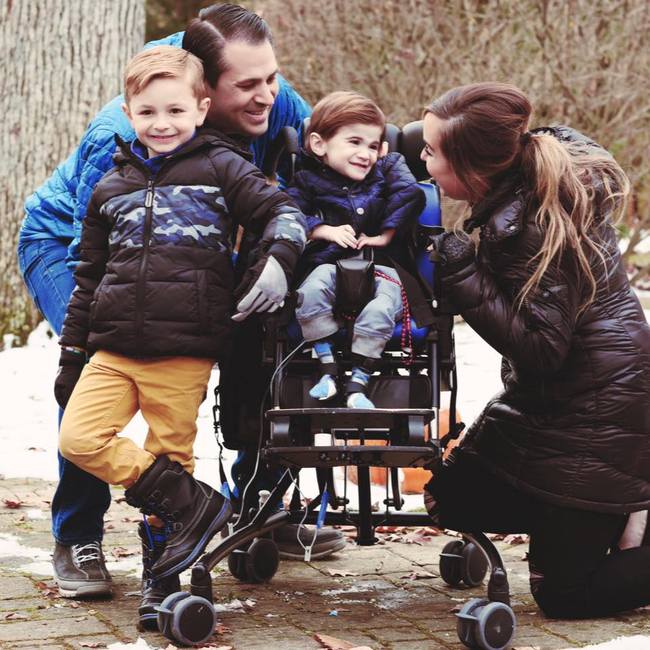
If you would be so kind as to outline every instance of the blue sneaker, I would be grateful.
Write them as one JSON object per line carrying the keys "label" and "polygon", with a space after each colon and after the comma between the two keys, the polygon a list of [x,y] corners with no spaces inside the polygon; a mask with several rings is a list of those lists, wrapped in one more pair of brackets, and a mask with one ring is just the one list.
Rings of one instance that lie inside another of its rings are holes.
{"label": "blue sneaker", "polygon": [[347,407],[353,409],[376,409],[375,405],[371,402],[365,394],[361,392],[355,392],[348,395],[347,400]]}
{"label": "blue sneaker", "polygon": [[336,383],[333,376],[329,374],[324,374],[316,385],[309,390],[309,394],[312,398],[320,400],[327,400],[335,396],[338,391]]}

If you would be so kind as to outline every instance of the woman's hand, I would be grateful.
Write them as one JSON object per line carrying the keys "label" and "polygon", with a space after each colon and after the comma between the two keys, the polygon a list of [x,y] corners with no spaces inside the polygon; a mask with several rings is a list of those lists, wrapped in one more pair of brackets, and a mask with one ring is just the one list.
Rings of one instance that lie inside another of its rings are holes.
{"label": "woman's hand", "polygon": [[392,240],[395,233],[395,229],[386,229],[381,235],[375,236],[368,236],[362,233],[358,239],[356,247],[360,250],[366,246],[377,247],[386,247]]}
{"label": "woman's hand", "polygon": [[431,244],[429,248],[431,261],[439,263],[447,272],[453,272],[466,266],[475,259],[476,253],[476,249],[473,241],[466,236],[459,235],[452,231],[448,231],[431,237]]}
{"label": "woman's hand", "polygon": [[310,234],[310,239],[315,240],[321,240],[330,241],[344,248],[358,248],[358,241],[355,232],[352,226],[348,224],[339,226],[332,226],[324,224],[315,227]]}

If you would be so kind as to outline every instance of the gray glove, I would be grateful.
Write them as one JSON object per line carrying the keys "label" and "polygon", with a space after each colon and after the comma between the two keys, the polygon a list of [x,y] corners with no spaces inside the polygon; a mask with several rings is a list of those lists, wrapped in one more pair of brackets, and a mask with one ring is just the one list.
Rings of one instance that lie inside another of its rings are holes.
{"label": "gray glove", "polygon": [[267,259],[259,276],[250,289],[236,305],[237,312],[232,317],[232,321],[241,322],[253,313],[271,313],[283,306],[288,290],[288,280],[282,266],[271,254]]}

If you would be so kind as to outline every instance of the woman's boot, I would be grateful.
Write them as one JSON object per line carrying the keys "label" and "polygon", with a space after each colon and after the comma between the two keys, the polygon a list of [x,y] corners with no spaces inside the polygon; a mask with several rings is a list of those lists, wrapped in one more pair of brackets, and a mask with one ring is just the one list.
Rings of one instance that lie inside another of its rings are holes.
{"label": "woman's boot", "polygon": [[181,572],[192,564],[204,550],[211,538],[225,526],[232,514],[232,507],[230,501],[206,484],[195,479],[176,462],[172,462],[165,456],[160,456],[131,487],[124,492],[127,503],[139,508],[147,514],[155,514],[165,522],[166,543],[161,555],[152,566],[152,573],[156,579],[161,579]]}
{"label": "woman's boot", "polygon": [[143,564],[142,581],[142,598],[138,610],[140,627],[147,630],[158,630],[156,609],[168,595],[180,591],[180,582],[178,574],[174,574],[162,579],[156,579],[151,570],[154,564],[160,557],[165,549],[166,539],[164,528],[151,525],[145,521],[138,524],[138,532],[142,545],[142,560]]}

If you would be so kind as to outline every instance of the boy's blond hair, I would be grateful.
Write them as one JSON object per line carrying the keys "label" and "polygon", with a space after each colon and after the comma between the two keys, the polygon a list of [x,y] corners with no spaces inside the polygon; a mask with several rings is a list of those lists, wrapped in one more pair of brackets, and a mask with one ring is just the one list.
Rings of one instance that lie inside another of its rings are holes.
{"label": "boy's blond hair", "polygon": [[160,78],[185,78],[189,81],[194,96],[199,100],[206,96],[206,91],[203,65],[200,59],[184,49],[167,45],[161,45],[143,51],[132,58],[127,65],[124,74],[124,87],[125,99],[127,104],[133,96],[139,94],[154,80]]}

